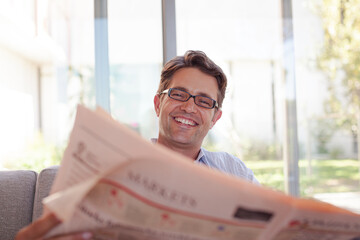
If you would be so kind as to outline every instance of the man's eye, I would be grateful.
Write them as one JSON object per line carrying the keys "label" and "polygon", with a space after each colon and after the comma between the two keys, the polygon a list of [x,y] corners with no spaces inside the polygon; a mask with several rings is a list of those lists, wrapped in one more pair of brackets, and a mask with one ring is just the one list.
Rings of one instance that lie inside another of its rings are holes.
{"label": "man's eye", "polygon": [[183,94],[179,93],[173,93],[172,96],[177,97],[183,97]]}
{"label": "man's eye", "polygon": [[199,103],[202,105],[207,106],[211,107],[209,106],[211,106],[211,102],[209,100],[205,99],[200,99]]}
{"label": "man's eye", "polygon": [[179,92],[172,92],[171,96],[174,98],[179,99],[185,99],[186,98],[186,94]]}

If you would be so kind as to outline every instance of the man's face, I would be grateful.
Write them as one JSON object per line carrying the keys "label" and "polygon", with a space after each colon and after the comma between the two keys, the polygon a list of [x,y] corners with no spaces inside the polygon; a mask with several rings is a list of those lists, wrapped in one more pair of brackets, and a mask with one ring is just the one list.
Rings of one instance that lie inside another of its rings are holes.
{"label": "man's face", "polygon": [[[187,102],[183,102],[172,99],[166,94],[162,94],[161,96],[156,95],[154,99],[154,104],[156,113],[159,118],[159,142],[165,143],[167,145],[184,146],[191,145],[195,147],[201,146],[203,139],[216,122],[221,116],[221,110],[215,108],[211,109],[207,109],[199,106],[194,103],[194,99],[190,98]],[[168,88],[176,88],[184,90],[193,95],[200,95],[209,97],[217,101],[218,86],[215,78],[202,72],[196,68],[184,68],[177,71],[173,76],[170,84]]]}

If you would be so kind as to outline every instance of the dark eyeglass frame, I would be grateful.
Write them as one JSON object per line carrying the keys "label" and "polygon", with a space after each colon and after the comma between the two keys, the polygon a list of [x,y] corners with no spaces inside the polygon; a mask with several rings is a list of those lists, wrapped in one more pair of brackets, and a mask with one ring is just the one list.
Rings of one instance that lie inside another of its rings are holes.
{"label": "dark eyeglass frame", "polygon": [[[215,100],[209,97],[204,96],[200,95],[193,95],[184,90],[176,88],[170,88],[165,90],[160,93],[159,94],[159,95],[167,93],[170,98],[175,100],[183,102],[187,102],[190,98],[194,98],[194,103],[198,106],[208,109],[213,109],[214,107],[219,108],[218,102]],[[184,100],[178,99],[171,96],[171,91],[174,90],[180,91],[187,94],[188,96],[188,98]],[[209,99],[213,102],[212,107],[208,107],[201,105],[198,104],[196,99],[200,99],[198,97]]]}

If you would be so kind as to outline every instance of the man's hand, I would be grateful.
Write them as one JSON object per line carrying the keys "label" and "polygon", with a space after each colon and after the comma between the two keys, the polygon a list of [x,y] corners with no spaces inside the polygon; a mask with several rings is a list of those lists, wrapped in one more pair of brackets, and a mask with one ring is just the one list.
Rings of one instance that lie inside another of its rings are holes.
{"label": "man's hand", "polygon": [[[58,219],[57,219],[55,215],[50,213],[43,216],[31,224],[26,227],[25,227],[18,232],[15,238],[15,240],[42,240],[46,234],[48,232],[62,222]],[[48,239],[51,240],[87,240],[92,239],[92,234],[89,232],[81,232],[83,233],[78,233],[69,235],[52,238]]]}

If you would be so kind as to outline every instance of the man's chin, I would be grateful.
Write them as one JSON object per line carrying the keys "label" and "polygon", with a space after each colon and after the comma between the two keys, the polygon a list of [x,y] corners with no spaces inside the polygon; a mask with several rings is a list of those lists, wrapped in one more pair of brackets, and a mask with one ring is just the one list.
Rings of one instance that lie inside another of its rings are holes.
{"label": "man's chin", "polygon": [[181,145],[194,145],[195,141],[193,139],[189,138],[179,137],[177,137],[173,139],[173,142],[178,144]]}

